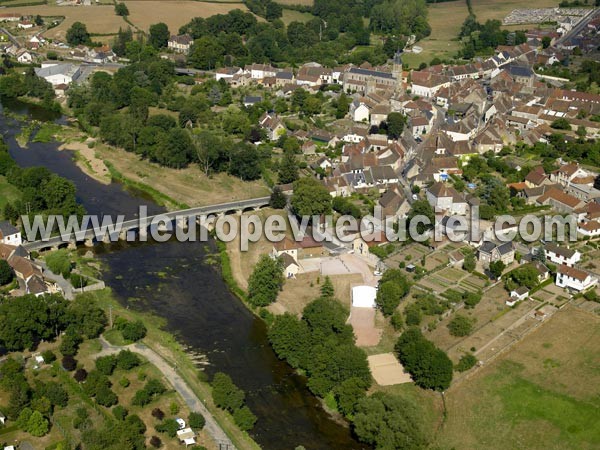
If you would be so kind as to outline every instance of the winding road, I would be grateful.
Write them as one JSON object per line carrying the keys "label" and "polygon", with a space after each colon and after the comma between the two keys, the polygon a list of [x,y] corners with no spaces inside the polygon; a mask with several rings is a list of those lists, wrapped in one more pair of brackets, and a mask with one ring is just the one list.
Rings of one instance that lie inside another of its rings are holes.
{"label": "winding road", "polygon": [[102,346],[102,350],[98,356],[114,354],[126,349],[141,355],[161,371],[163,375],[181,396],[189,407],[191,411],[199,412],[204,416],[206,423],[204,428],[210,435],[219,447],[229,450],[235,450],[236,448],[212,415],[189,386],[171,365],[157,353],[143,344],[137,343],[125,346],[117,346],[110,344],[102,335],[99,339]]}

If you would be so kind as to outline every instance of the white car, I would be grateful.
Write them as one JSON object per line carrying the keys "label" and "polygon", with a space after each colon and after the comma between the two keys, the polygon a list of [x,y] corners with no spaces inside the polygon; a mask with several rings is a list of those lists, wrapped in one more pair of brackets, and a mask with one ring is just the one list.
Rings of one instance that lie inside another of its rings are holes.
{"label": "white car", "polygon": [[382,276],[383,273],[381,271],[377,270],[375,271],[374,272],[374,276]]}
{"label": "white car", "polygon": [[179,430],[182,430],[186,428],[186,423],[183,419],[179,418],[177,418],[175,419],[179,427]]}

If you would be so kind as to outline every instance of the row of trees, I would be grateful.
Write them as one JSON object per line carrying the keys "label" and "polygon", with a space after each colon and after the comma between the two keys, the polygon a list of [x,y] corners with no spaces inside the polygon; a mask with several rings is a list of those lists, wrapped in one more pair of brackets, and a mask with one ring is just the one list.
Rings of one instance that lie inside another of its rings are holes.
{"label": "row of trees", "polygon": [[252,429],[257,419],[245,403],[245,393],[233,383],[232,379],[224,373],[218,372],[215,375],[211,384],[212,388],[212,397],[216,406],[231,413],[237,426],[244,431]]}

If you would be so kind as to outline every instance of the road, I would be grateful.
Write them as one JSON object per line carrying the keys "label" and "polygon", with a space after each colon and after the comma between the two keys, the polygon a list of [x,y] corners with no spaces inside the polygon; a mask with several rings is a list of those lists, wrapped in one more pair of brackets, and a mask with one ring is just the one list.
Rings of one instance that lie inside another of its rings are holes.
{"label": "road", "polygon": [[18,41],[9,31],[4,28],[0,28],[0,31],[5,34],[12,43],[16,46],[20,48],[21,46],[21,45]]}
{"label": "road", "polygon": [[556,41],[555,46],[557,47],[562,44],[567,42],[570,39],[577,36],[587,25],[587,24],[597,16],[600,11],[600,8],[594,8],[588,13],[569,31],[562,36]]}
{"label": "road", "polygon": [[101,335],[100,340],[102,346],[102,350],[98,356],[113,354],[118,353],[122,350],[126,349],[141,355],[161,371],[163,375],[181,396],[191,410],[202,414],[206,420],[205,429],[217,445],[227,445],[229,450],[235,450],[235,447],[224,431],[216,421],[212,415],[189,386],[171,365],[157,353],[143,344],[139,343],[123,346],[115,346],[106,341]]}

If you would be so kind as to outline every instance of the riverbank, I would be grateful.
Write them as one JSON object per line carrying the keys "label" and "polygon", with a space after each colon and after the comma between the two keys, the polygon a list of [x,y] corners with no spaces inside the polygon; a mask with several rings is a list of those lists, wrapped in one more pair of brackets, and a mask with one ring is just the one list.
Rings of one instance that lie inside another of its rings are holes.
{"label": "riverbank", "polygon": [[[141,320],[145,325],[148,331],[142,342],[176,370],[179,375],[202,402],[238,450],[257,450],[261,448],[246,432],[241,431],[235,424],[231,415],[216,407],[212,401],[211,388],[207,381],[206,375],[195,366],[191,357],[173,335],[163,330],[166,321],[150,313],[145,313],[128,308],[124,308],[114,297],[111,290],[107,289],[86,294],[94,297],[98,303],[111,318],[121,317],[131,320]],[[110,340],[110,332],[107,336]]]}

